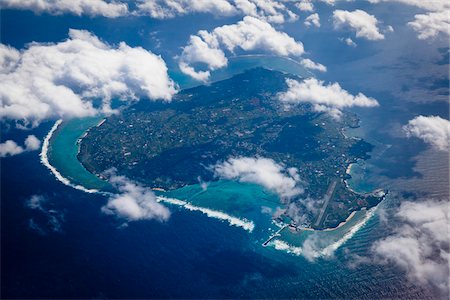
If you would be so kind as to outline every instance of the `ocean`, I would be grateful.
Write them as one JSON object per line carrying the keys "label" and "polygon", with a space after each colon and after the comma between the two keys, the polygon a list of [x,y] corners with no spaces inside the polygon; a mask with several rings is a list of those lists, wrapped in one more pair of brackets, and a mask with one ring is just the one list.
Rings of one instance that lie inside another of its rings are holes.
{"label": "ocean", "polygon": [[[310,262],[303,257],[276,250],[272,247],[262,247],[260,241],[252,237],[252,233],[201,213],[171,206],[172,217],[165,223],[154,221],[131,222],[125,225],[119,220],[101,213],[100,208],[106,201],[104,196],[80,191],[59,182],[40,161],[37,153],[33,152],[2,160],[2,220],[2,297],[36,297],[129,298],[133,297],[212,298],[338,298],[408,297],[429,298],[434,292],[409,283],[401,272],[393,267],[367,265],[352,267],[353,258],[347,253],[366,255],[371,241],[383,235],[376,215],[336,252],[334,257]],[[30,209],[26,205],[27,198],[35,194],[44,195],[48,200],[43,205],[43,211]],[[57,218],[60,228],[55,227],[52,216]],[[40,138],[47,133],[42,129]]]}
{"label": "ocean", "polygon": [[[340,39],[343,33],[330,30],[324,21],[319,31],[305,30],[296,23],[285,24],[286,31],[305,43],[309,57],[329,67],[327,73],[319,75],[322,80],[336,82],[353,94],[361,92],[380,101],[380,108],[354,110],[362,117],[361,127],[354,132],[376,145],[372,159],[355,168],[352,188],[388,187],[391,193],[369,219],[330,256],[309,261],[294,248],[281,244],[265,247],[260,244],[268,235],[259,229],[268,219],[257,208],[235,212],[242,218],[254,219],[254,230],[231,224],[227,218],[212,218],[202,211],[167,204],[172,214],[168,222],[146,221],[126,223],[101,213],[101,207],[107,203],[107,196],[74,188],[78,185],[88,189],[99,189],[103,183],[81,167],[73,157],[77,150],[70,135],[65,135],[59,147],[63,148],[52,159],[58,170],[68,177],[72,186],[64,185],[42,164],[37,151],[1,159],[1,298],[361,298],[437,298],[442,296],[430,287],[412,283],[402,270],[393,265],[358,264],[358,258],[371,257],[370,248],[373,242],[387,235],[390,229],[382,220],[380,211],[394,209],[399,203],[397,195],[405,190],[426,191],[437,197],[448,197],[448,162],[448,156],[431,152],[423,143],[400,137],[397,128],[418,114],[435,115],[448,119],[448,102],[435,102],[436,95],[417,83],[428,84],[434,77],[433,69],[417,67],[417,57],[434,59],[429,43],[417,40],[412,30],[405,31],[401,39],[391,38],[375,43],[359,40],[357,49],[349,49]],[[175,57],[186,43],[189,35],[202,29],[211,29],[223,23],[221,19],[188,16],[162,21],[142,17],[118,19],[65,16],[36,15],[29,11],[1,10],[2,42],[21,50],[29,43],[66,40],[69,28],[85,29],[93,32],[103,40],[113,45],[123,41],[132,46],[140,46],[161,55],[167,62],[170,70],[177,69]],[[253,56],[230,59],[228,68],[214,74],[213,80],[226,78],[246,67],[264,66],[304,76],[311,75],[299,69],[297,62]],[[14,129],[10,124],[2,123],[1,140],[23,141],[27,135],[33,134],[43,141],[54,125],[54,120],[27,131]],[[235,199],[240,203],[255,203],[255,195],[265,199],[265,206],[273,204],[272,197],[253,185],[231,184],[235,194],[248,196]],[[403,7],[395,7],[387,14],[380,8],[384,21],[400,32],[410,19],[405,19]],[[211,202],[226,196],[220,191],[230,183],[224,183],[208,190]],[[72,133],[81,134],[100,119],[92,119],[89,124],[75,122]],[[196,84],[172,70],[170,75],[185,88]],[[43,201],[39,208],[31,208],[27,201],[34,195],[42,196]],[[192,199],[193,186],[177,192],[177,198]],[[226,22],[232,24],[241,18],[233,17]],[[360,0],[345,5],[361,5]],[[149,32],[157,33],[155,40]],[[329,7],[328,15],[336,8]],[[411,36],[415,42],[406,41]],[[391,14],[399,10],[403,14]]]}
{"label": "ocean", "polygon": [[[262,213],[262,206],[275,210],[278,205],[276,197],[257,186],[223,181],[210,184],[204,193],[199,185],[190,186],[163,195],[189,201],[196,208],[206,204],[216,212],[226,211],[231,213],[224,217],[206,213],[204,209],[190,209],[165,202],[172,214],[168,222],[144,221],[125,223],[121,220],[102,214],[101,207],[107,202],[107,196],[85,191],[100,189],[105,183],[84,169],[76,159],[77,145],[75,141],[88,129],[101,121],[100,117],[74,120],[62,124],[55,128],[55,123],[47,122],[33,131],[42,141],[54,127],[54,135],[59,137],[49,144],[49,161],[65,178],[69,178],[70,187],[59,180],[41,162],[38,152],[32,152],[2,160],[2,208],[1,212],[2,232],[2,297],[25,298],[31,297],[132,298],[367,298],[381,297],[408,298],[433,298],[435,291],[406,280],[405,274],[392,265],[356,264],[355,255],[362,257],[370,255],[370,244],[385,234],[385,225],[380,221],[376,210],[356,216],[348,226],[355,229],[349,233],[336,232],[340,243],[326,249],[328,255],[318,255],[312,262],[304,257],[289,232],[285,233],[282,240],[273,242],[266,248],[260,244],[277,229],[271,222],[269,215]],[[27,201],[33,195],[40,195],[46,199],[38,209],[29,208]],[[353,188],[364,188],[364,177],[359,169],[354,179]],[[11,129],[2,138],[6,139],[22,135],[21,131]],[[240,221],[252,221],[254,228],[230,221],[230,215]],[[395,206],[395,200],[388,197],[379,206]]]}

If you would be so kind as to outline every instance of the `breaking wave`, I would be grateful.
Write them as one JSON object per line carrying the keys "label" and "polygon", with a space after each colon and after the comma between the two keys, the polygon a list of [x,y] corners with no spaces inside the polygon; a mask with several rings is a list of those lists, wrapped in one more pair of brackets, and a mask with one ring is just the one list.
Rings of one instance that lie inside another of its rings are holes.
{"label": "breaking wave", "polygon": [[98,193],[99,191],[95,189],[88,189],[80,185],[75,184],[71,183],[69,179],[65,178],[55,167],[50,164],[48,157],[48,153],[51,139],[54,133],[60,125],[62,123],[62,119],[58,119],[55,123],[44,139],[40,155],[41,163],[48,168],[55,177],[59,181],[65,185],[84,192],[89,193]]}
{"label": "breaking wave", "polygon": [[275,249],[299,256],[299,255],[303,255],[310,260],[322,257],[331,257],[337,249],[338,249],[355,235],[368,221],[375,213],[376,207],[368,210],[364,218],[351,227],[351,229],[343,235],[340,239],[324,248],[315,248],[314,245],[309,244],[306,250],[301,247],[291,245],[286,242],[282,240],[276,239],[270,242],[269,245],[275,248]]}
{"label": "breaking wave", "polygon": [[214,218],[226,221],[233,226],[240,227],[249,232],[253,231],[255,226],[253,222],[246,219],[242,219],[235,217],[229,215],[220,211],[216,211],[211,209],[195,206],[185,201],[177,199],[158,196],[157,199],[158,202],[163,202],[183,207],[188,210],[193,211],[197,211],[201,212],[211,218]]}
{"label": "breaking wave", "polygon": [[[195,206],[185,201],[172,198],[162,197],[161,196],[157,197],[157,202],[163,202],[183,207],[188,210],[201,212],[205,214],[209,217],[227,221],[230,225],[243,228],[245,230],[252,232],[255,226],[253,222],[246,219],[242,219],[234,217],[222,212],[206,208]],[[60,173],[54,166],[49,163],[48,154],[51,138],[62,122],[62,119],[58,119],[54,124],[44,139],[40,155],[41,163],[49,169],[56,179],[65,185],[87,193],[101,193],[99,190],[86,188],[80,185],[74,184]]]}
{"label": "breaking wave", "polygon": [[370,218],[374,215],[376,207],[372,207],[374,208],[369,209],[363,219],[356,224],[336,242],[326,247],[320,252],[320,256],[329,256],[333,255],[333,253],[345,243],[353,237],[367,222]]}
{"label": "breaking wave", "polygon": [[268,244],[272,246],[277,250],[279,250],[284,251],[288,253],[293,254],[298,256],[302,254],[302,248],[300,247],[293,246],[289,244],[284,241],[280,240],[274,240],[272,241]]}

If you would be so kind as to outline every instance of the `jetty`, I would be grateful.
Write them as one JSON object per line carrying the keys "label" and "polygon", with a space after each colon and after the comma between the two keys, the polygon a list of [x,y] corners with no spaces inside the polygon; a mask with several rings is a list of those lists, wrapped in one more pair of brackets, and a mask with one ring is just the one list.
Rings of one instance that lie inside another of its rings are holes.
{"label": "jetty", "polygon": [[271,241],[277,237],[282,235],[280,234],[285,228],[289,226],[290,225],[286,224],[277,231],[266,240],[262,245],[264,247],[266,247],[270,242]]}

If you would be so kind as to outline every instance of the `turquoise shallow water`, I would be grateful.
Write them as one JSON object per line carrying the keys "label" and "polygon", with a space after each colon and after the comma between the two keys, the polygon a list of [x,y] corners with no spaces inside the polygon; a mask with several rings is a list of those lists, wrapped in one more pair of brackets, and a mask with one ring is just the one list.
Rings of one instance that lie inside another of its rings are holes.
{"label": "turquoise shallow water", "polygon": [[359,193],[368,193],[378,188],[375,184],[371,183],[368,179],[367,167],[366,163],[363,161],[359,161],[356,163],[352,164],[350,171],[351,179],[347,180],[348,186],[355,191]]}
{"label": "turquoise shallow water", "polygon": [[209,183],[206,189],[199,184],[186,186],[182,188],[164,193],[164,196],[170,197],[186,201],[195,206],[202,207],[226,213],[231,216],[250,221],[254,223],[255,228],[252,232],[252,237],[257,240],[262,240],[267,238],[273,230],[278,229],[272,222],[272,216],[275,211],[282,206],[277,196],[254,184],[220,180],[218,181]]}
{"label": "turquoise shallow water", "polygon": [[78,161],[77,156],[79,148],[78,141],[88,129],[98,124],[102,119],[102,117],[89,117],[69,120],[62,123],[55,132],[50,141],[50,145],[48,155],[49,161],[62,175],[73,183],[83,186],[88,189],[103,189],[109,185],[96,176],[85,169],[83,165]]}
{"label": "turquoise shallow water", "polygon": [[[200,183],[164,193],[156,192],[161,196],[179,199],[200,208],[205,208],[219,212],[223,212],[233,217],[252,222],[255,226],[250,237],[259,245],[278,229],[271,217],[276,210],[282,206],[277,196],[257,185],[230,181],[218,181],[209,183],[206,189]],[[77,158],[79,146],[79,139],[92,127],[98,125],[102,117],[74,119],[62,123],[51,139],[51,146],[48,154],[50,163],[60,172],[63,177],[67,178],[72,182],[90,189],[107,189],[109,185],[85,169]],[[220,80],[242,72],[247,69],[258,67],[265,67],[301,76],[311,76],[301,65],[289,59],[270,56],[243,56],[230,59],[229,67],[212,73],[212,81]],[[303,242],[311,236],[323,240],[322,247],[342,242],[342,238],[351,231],[353,227],[363,220],[366,215],[365,211],[357,212],[347,224],[336,230],[327,232],[317,232],[305,231],[301,234],[291,232],[285,228],[278,240],[282,240],[295,247],[301,246]],[[367,192],[372,190],[376,187],[366,183],[363,171],[354,166],[355,173],[349,183],[351,187],[360,192]],[[179,82],[181,87],[185,88],[194,84],[179,74],[179,78],[173,77]]]}
{"label": "turquoise shallow water", "polygon": [[[78,148],[77,140],[90,128],[97,125],[103,117],[97,116],[98,117],[79,118],[63,122],[53,136],[50,142],[50,147],[48,155],[50,163],[60,172],[62,176],[75,183],[90,189],[101,189],[106,187],[105,183],[89,172],[80,164],[77,158]],[[211,82],[222,80],[249,69],[259,67],[263,67],[300,76],[309,76],[313,75],[298,63],[290,59],[276,56],[258,55],[249,55],[247,56],[238,56],[230,59],[227,68],[222,69],[212,72],[211,77]],[[181,89],[183,89],[202,84],[201,82],[194,81],[187,76],[176,71],[172,71],[171,76],[179,85]]]}
{"label": "turquoise shallow water", "polygon": [[[252,222],[255,226],[250,237],[259,245],[275,232],[278,228],[272,221],[271,215],[282,206],[278,197],[274,194],[255,184],[219,180],[221,181],[211,182],[205,186],[201,184],[190,185],[179,189],[167,192],[157,192],[158,195],[183,200],[197,207],[210,209],[219,212],[223,212],[232,217]],[[51,146],[49,150],[49,162],[56,167],[61,174],[72,182],[90,189],[107,189],[109,185],[85,169],[77,158],[79,140],[92,126],[96,126],[103,118],[97,117],[70,120],[62,123],[51,139]],[[285,242],[294,247],[301,247],[305,240],[313,238],[321,240],[320,247],[325,248],[333,244],[345,242],[349,239],[342,240],[354,227],[366,217],[366,211],[356,213],[345,225],[334,231],[322,232],[303,231],[302,233],[294,233],[286,228],[276,240]],[[374,189],[371,185],[365,185],[363,172],[357,170],[348,184],[357,191],[369,191]]]}

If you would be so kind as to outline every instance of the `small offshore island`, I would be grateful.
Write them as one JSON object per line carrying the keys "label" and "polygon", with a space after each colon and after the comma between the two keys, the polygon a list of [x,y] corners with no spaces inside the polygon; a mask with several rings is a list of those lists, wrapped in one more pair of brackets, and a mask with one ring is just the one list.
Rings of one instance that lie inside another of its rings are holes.
{"label": "small offshore island", "polygon": [[[348,112],[338,121],[323,113],[314,112],[309,104],[305,103],[287,108],[277,99],[277,94],[287,89],[286,78],[299,78],[294,76],[261,68],[256,68],[222,81],[181,91],[169,104],[143,100],[123,110],[120,114],[111,116],[90,130],[82,139],[78,158],[89,171],[100,176],[104,171],[114,167],[118,173],[145,184],[163,190],[174,190],[203,181],[208,182],[216,179],[209,166],[229,157],[249,156],[269,158],[284,165],[297,168],[299,176],[305,183],[305,192],[295,200],[301,208],[303,198],[319,199],[322,204],[318,214],[308,216],[308,221],[299,224],[292,215],[285,212],[275,217],[287,225],[294,231],[303,229],[328,230],[335,228],[347,220],[358,210],[374,208],[386,195],[381,189],[367,194],[360,194],[350,189],[345,182],[351,177],[346,171],[351,163],[367,159],[373,146],[360,139],[346,137],[342,132],[345,128],[358,126],[359,120],[356,115]],[[280,203],[281,208],[287,203]]]}

